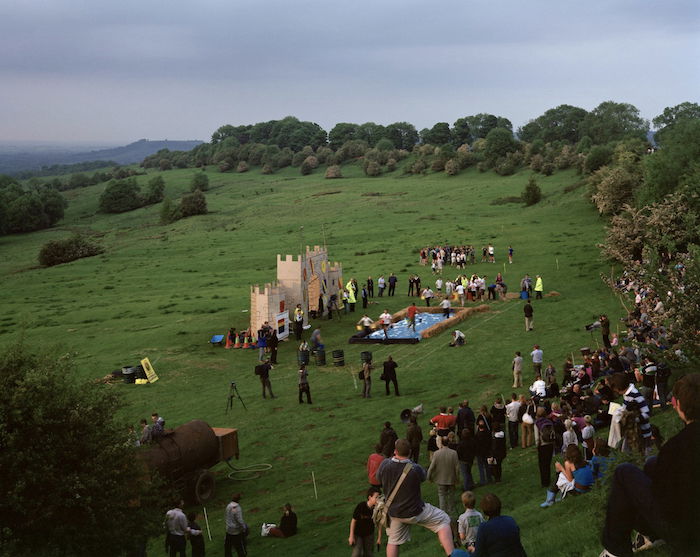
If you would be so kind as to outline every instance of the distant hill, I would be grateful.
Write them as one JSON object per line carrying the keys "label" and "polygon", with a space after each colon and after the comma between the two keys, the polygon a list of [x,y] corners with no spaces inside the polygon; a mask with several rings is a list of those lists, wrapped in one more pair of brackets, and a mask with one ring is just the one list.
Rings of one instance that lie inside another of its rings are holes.
{"label": "distant hill", "polygon": [[21,152],[16,149],[5,149],[12,152],[0,153],[0,174],[15,175],[23,171],[39,170],[43,167],[61,164],[73,164],[91,161],[111,161],[124,165],[141,162],[144,158],[157,152],[162,149],[168,149],[172,151],[188,151],[204,142],[197,140],[187,140],[179,141],[142,139],[125,146],[81,152],[68,151],[62,152],[56,149],[47,150],[35,149]]}

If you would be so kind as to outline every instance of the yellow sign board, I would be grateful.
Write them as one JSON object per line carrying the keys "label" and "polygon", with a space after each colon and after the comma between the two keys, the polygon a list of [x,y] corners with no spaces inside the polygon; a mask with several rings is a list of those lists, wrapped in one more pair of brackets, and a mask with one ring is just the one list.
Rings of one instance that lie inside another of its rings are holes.
{"label": "yellow sign board", "polygon": [[158,377],[150,362],[148,358],[144,358],[140,363],[144,370],[150,383],[155,383],[158,379]]}

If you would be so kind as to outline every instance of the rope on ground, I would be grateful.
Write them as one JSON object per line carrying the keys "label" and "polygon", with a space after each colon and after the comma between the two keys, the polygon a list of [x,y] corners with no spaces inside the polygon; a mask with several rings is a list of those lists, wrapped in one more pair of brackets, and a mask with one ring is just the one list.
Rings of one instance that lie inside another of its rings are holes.
{"label": "rope on ground", "polygon": [[230,464],[229,460],[225,460],[228,467],[231,468],[232,472],[228,473],[227,477],[232,480],[245,481],[255,479],[261,476],[261,473],[272,469],[272,465],[265,463],[254,464],[240,468],[235,467]]}

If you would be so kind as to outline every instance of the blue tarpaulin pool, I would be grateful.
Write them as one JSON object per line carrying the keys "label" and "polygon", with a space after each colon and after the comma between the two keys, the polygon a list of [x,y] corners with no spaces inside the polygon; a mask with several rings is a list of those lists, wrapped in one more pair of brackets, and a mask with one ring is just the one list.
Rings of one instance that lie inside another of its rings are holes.
{"label": "blue tarpaulin pool", "polygon": [[[418,313],[416,316],[416,331],[409,327],[409,323],[407,319],[402,320],[394,323],[388,331],[388,335],[389,339],[402,339],[411,338],[420,340],[420,333],[424,330],[446,319],[443,313]],[[377,330],[370,334],[368,338],[375,340],[383,340],[385,337],[383,330]]]}

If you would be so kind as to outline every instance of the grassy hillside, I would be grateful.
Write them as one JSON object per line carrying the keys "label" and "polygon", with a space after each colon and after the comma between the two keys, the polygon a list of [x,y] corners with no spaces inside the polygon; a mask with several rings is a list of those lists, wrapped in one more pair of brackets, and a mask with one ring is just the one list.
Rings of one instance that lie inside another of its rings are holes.
{"label": "grassy hillside", "polygon": [[[368,179],[354,165],[343,167],[344,179],[326,181],[320,171],[304,178],[293,168],[265,177],[256,172],[224,175],[209,169],[208,215],[159,226],[157,205],[120,215],[95,215],[103,185],[68,192],[70,205],[61,226],[32,234],[0,237],[0,275],[3,286],[0,344],[7,344],[22,334],[33,346],[56,345],[75,356],[77,378],[91,380],[148,356],[162,379],[148,386],[117,384],[105,387],[123,392],[125,405],[120,418],[133,425],[156,409],[172,428],[197,417],[215,426],[239,428],[241,466],[269,462],[273,469],[250,481],[230,480],[225,465],[217,466],[217,500],[207,508],[214,538],[208,545],[207,555],[223,555],[223,509],[231,492],[243,492],[242,504],[252,532],[250,555],[282,550],[290,556],[345,553],[351,512],[367,487],[364,465],[386,419],[402,434],[399,411],[424,403],[423,429],[439,405],[469,399],[473,408],[492,403],[496,393],[511,394],[510,360],[517,349],[528,355],[535,342],[559,371],[566,355],[597,342],[582,327],[604,311],[617,323],[623,308],[598,277],[612,270],[600,260],[596,245],[603,237],[603,223],[576,184],[580,178],[569,171],[537,178],[545,198],[536,206],[491,203],[499,198],[521,194],[530,172],[505,177],[469,170],[453,178],[442,174],[406,177],[398,172]],[[249,286],[275,280],[276,254],[298,254],[301,245],[327,244],[331,260],[343,262],[345,280],[395,272],[400,279],[395,298],[374,299],[368,311],[374,319],[386,307],[393,312],[408,305],[407,274],[417,272],[425,283],[435,283],[429,268],[418,265],[418,248],[442,242],[481,245],[494,243],[498,263],[469,265],[466,271],[493,276],[501,270],[510,289],[516,289],[524,273],[543,275],[545,290],[559,293],[535,302],[535,332],[525,332],[520,301],[497,302],[462,325],[468,344],[463,350],[447,349],[448,333],[413,345],[370,347],[378,363],[391,354],[397,362],[402,397],[386,397],[376,376],[371,400],[362,400],[356,379],[362,347],[346,344],[361,313],[322,325],[328,351],[343,348],[347,365],[343,368],[310,366],[312,406],[297,403],[295,344],[284,343],[271,378],[276,400],[261,400],[259,379],[252,373],[257,353],[212,348],[206,343],[212,334],[247,326]],[[598,555],[600,503],[593,497],[572,499],[543,512],[537,505],[544,495],[539,486],[535,449],[515,449],[504,462],[504,482],[492,488],[504,501],[504,513],[516,517],[529,555]],[[104,255],[48,269],[37,268],[36,256],[43,243],[78,230],[97,236],[107,250]],[[286,501],[293,503],[300,520],[300,535],[288,540],[259,538],[260,522],[277,522]],[[410,557],[442,554],[433,534],[414,528],[413,539],[401,552]],[[165,171],[166,195],[176,197],[187,190],[193,170]],[[232,412],[225,413],[229,382],[236,381],[248,411],[236,403]],[[424,499],[437,503],[437,487],[425,484]],[[515,249],[515,262],[504,266],[508,244]],[[152,543],[153,555],[162,552],[162,539]],[[312,471],[316,479],[318,499],[313,494]],[[532,379],[527,365],[523,381]],[[425,449],[420,463],[428,464]]]}

